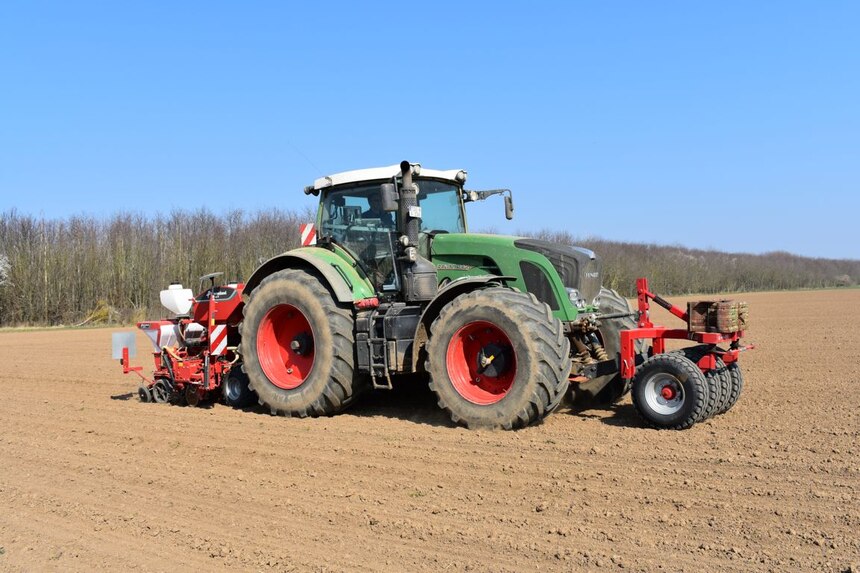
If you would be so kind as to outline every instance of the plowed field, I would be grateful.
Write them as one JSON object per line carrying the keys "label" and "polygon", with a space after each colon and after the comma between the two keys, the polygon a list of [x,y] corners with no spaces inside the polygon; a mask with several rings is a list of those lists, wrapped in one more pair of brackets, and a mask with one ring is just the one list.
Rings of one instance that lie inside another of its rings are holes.
{"label": "plowed field", "polygon": [[[753,324],[746,339],[759,347],[741,357],[747,387],[732,411],[681,432],[648,430],[639,421],[628,397],[615,408],[557,412],[542,424],[517,432],[471,431],[451,426],[424,388],[372,395],[346,414],[324,419],[287,419],[225,407],[189,408],[139,403],[133,393],[137,383],[110,360],[110,330],[17,331],[0,334],[0,571],[187,571],[256,570],[301,571],[745,571],[845,571],[860,564],[860,290],[746,294]],[[141,335],[139,349],[149,348]]]}

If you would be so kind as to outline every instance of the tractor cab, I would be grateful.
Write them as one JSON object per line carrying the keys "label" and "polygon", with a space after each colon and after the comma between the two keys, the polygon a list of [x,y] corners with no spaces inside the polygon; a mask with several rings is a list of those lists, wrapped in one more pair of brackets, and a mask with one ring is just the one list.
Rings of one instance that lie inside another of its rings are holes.
{"label": "tractor cab", "polygon": [[418,222],[417,253],[424,258],[429,258],[430,237],[440,233],[466,233],[464,202],[469,199],[462,187],[467,175],[463,170],[442,171],[423,170],[415,164],[413,180],[417,187],[417,211],[402,213],[386,204],[383,185],[393,183],[396,190],[402,187],[401,165],[386,168],[368,169],[343,173],[317,180],[311,192],[321,193],[318,221],[319,237],[333,241],[350,252],[380,293],[398,293],[402,288],[402,274],[398,262],[400,237],[407,235],[407,224],[411,218]]}

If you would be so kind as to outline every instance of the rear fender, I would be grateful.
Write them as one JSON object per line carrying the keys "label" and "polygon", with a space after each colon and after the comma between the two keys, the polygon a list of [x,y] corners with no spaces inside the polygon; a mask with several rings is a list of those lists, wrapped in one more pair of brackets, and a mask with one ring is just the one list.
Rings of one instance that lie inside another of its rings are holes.
{"label": "rear fender", "polygon": [[304,247],[281,254],[270,259],[256,269],[244,287],[243,299],[247,302],[247,298],[258,285],[268,276],[281,270],[294,268],[314,270],[320,274],[338,302],[352,304],[354,301],[375,296],[375,291],[370,282],[340,256],[326,249],[318,247]]}
{"label": "rear fender", "polygon": [[424,347],[430,336],[430,328],[433,322],[438,316],[444,306],[459,296],[478,289],[490,286],[504,286],[509,281],[514,281],[517,277],[509,276],[486,275],[484,276],[471,276],[453,280],[440,289],[436,296],[425,309],[422,315],[413,338],[412,367],[413,372],[424,371],[424,361],[426,357]]}

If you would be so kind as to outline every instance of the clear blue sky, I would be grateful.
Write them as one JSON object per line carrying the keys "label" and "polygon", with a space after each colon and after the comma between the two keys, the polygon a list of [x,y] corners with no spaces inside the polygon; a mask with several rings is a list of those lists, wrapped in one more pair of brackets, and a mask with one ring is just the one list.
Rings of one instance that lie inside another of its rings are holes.
{"label": "clear blue sky", "polygon": [[214,210],[304,206],[310,203],[300,190],[321,174],[411,160],[432,168],[467,168],[470,188],[512,187],[517,208],[514,222],[504,221],[502,200],[494,198],[472,210],[472,225],[508,233],[537,228],[566,229],[577,235],[752,252],[783,250],[814,256],[860,258],[860,2],[819,1],[425,3],[231,2],[52,2],[5,0],[0,7],[0,209],[58,217],[72,213],[109,214],[121,209],[151,212],[208,205]]}

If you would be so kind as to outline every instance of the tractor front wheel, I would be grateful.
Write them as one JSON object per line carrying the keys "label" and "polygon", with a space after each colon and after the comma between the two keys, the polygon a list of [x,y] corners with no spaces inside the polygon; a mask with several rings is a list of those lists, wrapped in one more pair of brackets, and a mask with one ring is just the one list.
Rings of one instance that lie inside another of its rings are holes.
{"label": "tractor front wheel", "polygon": [[541,419],[557,407],[568,388],[568,377],[571,366],[569,341],[564,335],[561,322],[553,317],[549,308],[531,295],[504,288],[490,288],[463,295],[446,305],[432,325],[430,339],[427,346],[427,368],[431,377],[430,387],[436,393],[441,407],[448,411],[453,421],[472,427],[498,427],[509,429],[522,427]]}
{"label": "tractor front wheel", "polygon": [[[620,372],[620,331],[637,328],[637,321],[627,300],[614,290],[602,287],[593,302],[601,314],[613,314],[630,313],[630,316],[601,320],[598,334],[605,351],[615,363],[614,372],[593,378],[586,382],[573,385],[571,395],[574,406],[584,405],[596,399],[598,403],[613,404],[619,401],[630,392],[630,382],[622,378]],[[637,365],[647,357],[648,348],[645,340],[639,339],[634,342]]]}
{"label": "tractor front wheel", "polygon": [[319,278],[303,270],[292,269],[276,272],[264,279],[251,294],[251,298],[245,307],[245,314],[241,329],[244,367],[249,379],[249,386],[272,413],[299,417],[329,415],[339,412],[352,403],[360,389],[354,367],[354,321],[350,309],[337,304]]}

